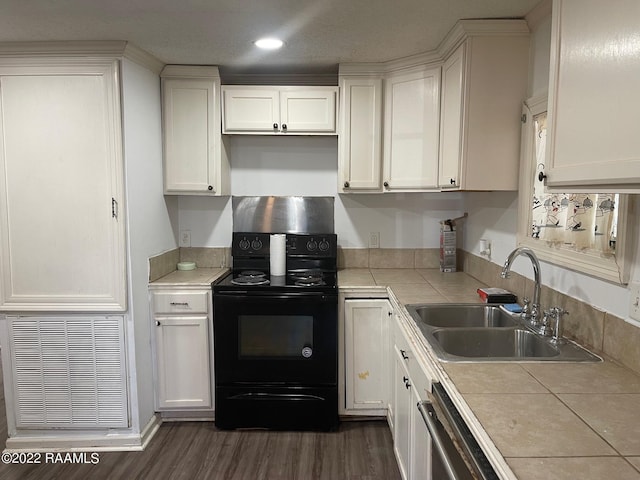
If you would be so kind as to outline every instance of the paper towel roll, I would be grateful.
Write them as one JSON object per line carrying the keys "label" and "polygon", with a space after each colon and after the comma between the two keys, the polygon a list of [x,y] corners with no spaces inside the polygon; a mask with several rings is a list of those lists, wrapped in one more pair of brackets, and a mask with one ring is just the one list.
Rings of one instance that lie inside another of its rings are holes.
{"label": "paper towel roll", "polygon": [[270,274],[273,276],[281,276],[286,274],[286,234],[272,234],[270,237]]}

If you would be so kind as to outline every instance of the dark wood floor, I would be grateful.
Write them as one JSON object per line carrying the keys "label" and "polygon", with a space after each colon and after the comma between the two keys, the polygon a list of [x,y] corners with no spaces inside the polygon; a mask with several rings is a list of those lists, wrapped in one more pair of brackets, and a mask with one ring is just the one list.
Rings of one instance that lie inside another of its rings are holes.
{"label": "dark wood floor", "polygon": [[[89,479],[173,479],[196,480],[202,479],[301,480],[323,479],[384,480],[399,479],[400,475],[392,449],[392,440],[386,421],[364,421],[360,422],[342,422],[338,431],[329,433],[317,432],[219,431],[211,422],[184,422],[163,424],[144,452],[100,452],[98,464],[45,464],[44,459],[40,465],[6,465],[0,462],[0,480]],[[0,447],[4,447],[7,431],[4,395],[0,365]]]}

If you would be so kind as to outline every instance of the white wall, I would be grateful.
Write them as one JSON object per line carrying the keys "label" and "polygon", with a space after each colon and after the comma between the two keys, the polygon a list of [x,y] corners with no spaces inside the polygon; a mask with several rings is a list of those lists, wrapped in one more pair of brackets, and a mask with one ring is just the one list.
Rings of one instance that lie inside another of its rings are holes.
{"label": "white wall", "polygon": [[[335,224],[339,244],[346,248],[368,247],[369,232],[379,232],[381,248],[435,248],[439,246],[439,221],[461,215],[462,193],[435,194],[406,193],[402,194],[337,194],[337,138],[333,136],[300,137],[234,136],[231,140],[231,191],[238,196],[278,195],[283,196],[331,196],[335,198]],[[179,230],[190,230],[192,246],[205,246],[222,247],[230,245],[232,228],[231,199],[227,198],[179,197]]]}
{"label": "white wall", "polygon": [[131,380],[135,390],[131,392],[132,406],[132,427],[136,430],[142,429],[152,416],[154,411],[153,386],[149,309],[148,304],[148,257],[176,247],[176,236],[172,222],[177,226],[177,202],[172,198],[163,196],[160,91],[159,75],[125,59],[122,67],[124,160],[125,164],[129,258],[129,305],[127,329],[127,339],[129,343],[129,354],[135,351],[135,363],[129,361]]}

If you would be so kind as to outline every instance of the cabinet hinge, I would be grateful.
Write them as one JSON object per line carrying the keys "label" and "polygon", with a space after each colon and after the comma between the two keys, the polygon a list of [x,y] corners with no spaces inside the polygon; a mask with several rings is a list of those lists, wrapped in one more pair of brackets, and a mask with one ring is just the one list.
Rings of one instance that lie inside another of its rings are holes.
{"label": "cabinet hinge", "polygon": [[112,218],[118,219],[118,202],[112,196],[112,204],[111,202],[112,210]]}
{"label": "cabinet hinge", "polygon": [[526,114],[522,114],[521,119],[521,123],[523,123],[523,124],[527,122],[527,116]]}

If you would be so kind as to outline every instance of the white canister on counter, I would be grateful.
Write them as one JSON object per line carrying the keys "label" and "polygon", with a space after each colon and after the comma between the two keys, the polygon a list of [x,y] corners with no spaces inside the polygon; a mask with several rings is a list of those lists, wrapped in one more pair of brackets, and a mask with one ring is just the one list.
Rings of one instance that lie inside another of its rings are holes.
{"label": "white canister on counter", "polygon": [[273,276],[283,276],[286,272],[286,234],[272,234],[270,237],[270,274]]}

